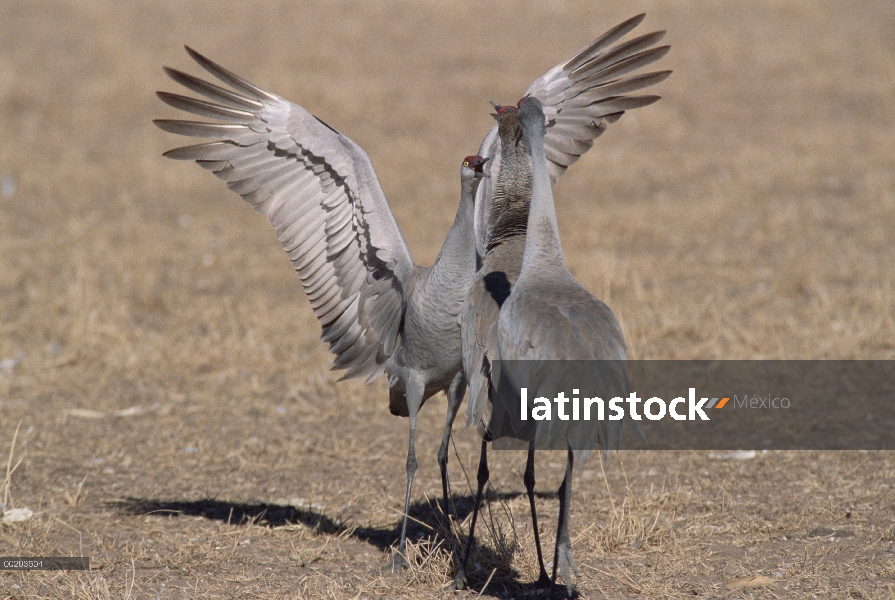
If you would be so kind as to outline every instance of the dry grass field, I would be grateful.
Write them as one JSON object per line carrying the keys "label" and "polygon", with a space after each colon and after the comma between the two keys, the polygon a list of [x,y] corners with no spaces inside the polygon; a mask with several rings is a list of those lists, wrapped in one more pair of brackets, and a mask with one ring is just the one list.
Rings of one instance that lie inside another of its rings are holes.
{"label": "dry grass field", "polygon": [[[181,46],[189,44],[232,70],[308,108],[367,149],[417,263],[433,261],[457,209],[459,160],[475,151],[492,122],[487,101],[514,103],[534,79],[604,30],[643,9],[649,16],[639,30],[667,29],[672,51],[660,64],[676,73],[659,87],[661,102],[623,116],[556,185],[557,209],[564,249],[574,275],[619,315],[635,358],[895,358],[895,2],[878,1],[735,0],[606,2],[575,0],[476,2],[3,0],[0,17],[0,399],[0,503],[35,511],[29,522],[0,525],[0,556],[89,555],[90,572],[0,572],[0,598],[444,598],[451,576],[450,537],[438,530],[436,453],[446,400],[434,397],[422,411],[412,515],[412,570],[396,578],[383,569],[397,536],[403,495],[407,421],[388,414],[386,384],[337,383],[315,319],[269,225],[208,172],[160,156],[182,141],[153,127],[150,119],[175,116],[153,93],[177,88],[160,70],[164,64],[198,73]],[[706,452],[617,453],[604,465],[592,458],[576,478],[571,529],[583,598],[895,598],[895,455],[882,452],[765,452],[750,460],[717,460]],[[519,452],[493,452],[491,495],[467,597],[540,597],[531,584],[537,573]],[[450,466],[459,515],[468,516],[478,447],[476,433],[459,426]],[[563,454],[538,455],[538,487],[545,546],[552,549]]]}

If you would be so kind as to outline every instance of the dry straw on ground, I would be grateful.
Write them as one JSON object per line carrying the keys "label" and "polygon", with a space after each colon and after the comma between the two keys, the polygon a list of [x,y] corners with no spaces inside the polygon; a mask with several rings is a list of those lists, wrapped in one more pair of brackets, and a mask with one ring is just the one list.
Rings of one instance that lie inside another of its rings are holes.
{"label": "dry straw on ground", "polygon": [[[555,189],[563,245],[573,273],[619,314],[636,358],[892,358],[895,353],[895,4],[885,1],[810,3],[793,0],[674,2],[654,0],[616,6],[580,0],[541,2],[143,2],[8,0],[0,20],[0,406],[0,448],[9,448],[20,421],[14,456],[25,458],[9,479],[13,505],[34,510],[31,521],[0,526],[0,555],[90,555],[90,572],[0,572],[0,598],[438,598],[451,576],[450,535],[437,533],[439,484],[435,459],[444,399],[422,410],[412,549],[416,567],[398,579],[381,571],[395,537],[403,488],[406,422],[389,416],[384,384],[335,383],[316,323],[268,225],[206,172],[159,156],[178,141],[151,126],[150,119],[172,115],[152,92],[171,88],[160,67],[193,68],[180,45],[187,43],[238,73],[308,107],[368,150],[416,260],[431,262],[456,212],[458,162],[476,149],[491,122],[487,101],[514,102],[533,79],[604,29],[641,10],[649,12],[644,28],[666,28],[673,51],[663,62],[676,73],[661,86],[662,102],[623,117]],[[890,453],[762,452],[750,460],[711,460],[703,452],[616,454],[604,468],[592,459],[577,478],[572,526],[583,597],[895,598],[895,460]],[[537,572],[519,454],[494,452],[493,492],[474,561],[473,588],[459,597],[524,595]],[[545,545],[551,547],[563,457],[546,452],[537,462]],[[476,434],[458,428],[451,470],[460,519],[472,508],[461,464],[475,476]]]}

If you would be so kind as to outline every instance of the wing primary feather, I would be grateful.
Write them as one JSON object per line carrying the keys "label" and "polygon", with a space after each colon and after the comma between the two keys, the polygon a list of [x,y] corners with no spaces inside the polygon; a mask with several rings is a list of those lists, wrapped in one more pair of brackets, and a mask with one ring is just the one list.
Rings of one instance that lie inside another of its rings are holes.
{"label": "wing primary feather", "polygon": [[633,76],[600,84],[588,90],[583,90],[584,93],[589,92],[601,93],[604,96],[616,96],[636,91],[660,83],[666,79],[672,74],[671,70],[662,71]]}
{"label": "wing primary feather", "polygon": [[[331,349],[331,352],[338,353],[338,358],[334,361],[334,365],[343,365],[350,364],[356,360],[361,355],[368,349],[365,343],[361,343],[362,337],[358,337],[346,348],[339,350]],[[358,361],[362,365],[364,361]]]}
{"label": "wing primary feather", "polygon": [[176,82],[193,91],[206,97],[230,106],[234,108],[238,108],[259,109],[263,108],[263,104],[256,100],[242,96],[231,91],[210,83],[191,75],[169,67],[163,67],[164,71]]}
{"label": "wing primary feather", "polygon": [[[374,354],[371,357],[372,346],[367,352],[366,360],[362,361],[358,361],[349,367],[345,364],[338,365],[334,364],[332,368],[334,370],[347,369],[346,373],[337,381],[341,381],[365,375],[370,368],[374,369],[367,378],[368,383],[384,372],[385,368],[384,361],[380,361],[378,356]],[[366,343],[371,344],[371,342]]]}
{"label": "wing primary feather", "polygon": [[356,344],[360,336],[354,336],[344,335],[330,343],[329,351],[335,354],[342,354]]}
{"label": "wing primary feather", "polygon": [[547,145],[545,143],[545,154],[549,162],[555,163],[563,167],[567,167],[577,161],[581,154],[571,154],[558,149],[555,144]]}
{"label": "wing primary feather", "polygon": [[306,277],[310,276],[311,273],[315,273],[326,261],[325,254],[321,253],[307,252],[302,258],[292,258],[292,263],[295,270],[298,274],[300,278],[304,275]]}
{"label": "wing primary feather", "polygon": [[666,55],[670,49],[670,46],[661,46],[644,51],[621,60],[612,65],[598,71],[585,76],[575,82],[576,86],[583,85],[591,87],[601,82],[609,81],[614,78],[657,61]]}
{"label": "wing primary feather", "polygon": [[230,164],[227,160],[197,160],[195,162],[204,169],[212,172],[217,175],[229,168]]}
{"label": "wing primary feather", "polygon": [[646,13],[640,13],[611,29],[580,50],[574,55],[563,63],[564,69],[573,69],[583,62],[587,61],[600,52],[605,48],[623,37],[639,25],[645,19]]}
{"label": "wing primary feather", "polygon": [[204,117],[220,119],[231,123],[248,124],[258,119],[255,114],[246,111],[222,106],[206,101],[167,92],[159,91],[157,95],[163,102],[175,108]]}
{"label": "wing primary feather", "polygon": [[217,137],[230,137],[234,134],[247,132],[251,130],[245,125],[240,125],[163,119],[157,119],[152,122],[161,129],[167,132],[186,136],[210,138]]}
{"label": "wing primary feather", "polygon": [[334,273],[332,271],[331,264],[329,268],[321,268],[316,272],[312,274],[307,278],[302,280],[302,285],[305,292],[309,297],[317,293],[325,286],[331,286]]}
{"label": "wing primary feather", "polygon": [[611,66],[616,59],[620,57],[625,58],[651,46],[665,36],[666,31],[657,31],[631,40],[595,57],[591,60],[573,70],[569,74],[569,78],[574,79],[583,71],[594,67],[594,64]]}
{"label": "wing primary feather", "polygon": [[624,111],[610,114],[604,116],[602,120],[609,124],[614,123],[619,120],[624,113]]}
{"label": "wing primary feather", "polygon": [[[355,323],[355,319],[342,318],[338,318],[324,326],[321,336],[321,340],[326,343],[334,342],[346,334]],[[351,307],[351,305],[345,309],[346,313]],[[356,305],[352,310],[356,313]]]}
{"label": "wing primary feather", "polygon": [[166,151],[162,156],[173,159],[178,160],[215,161],[227,160],[232,157],[233,151],[239,148],[234,142],[228,141],[218,141],[181,147]]}
{"label": "wing primary feather", "polygon": [[259,144],[254,147],[262,151],[256,152],[252,152],[252,148],[247,149],[246,147],[236,146],[241,151],[235,156],[225,158],[237,172],[232,179],[244,179],[275,168],[286,167],[292,167],[288,161],[269,152],[263,151]]}
{"label": "wing primary feather", "polygon": [[326,306],[317,311],[317,317],[321,323],[328,323],[336,321],[343,315],[345,311],[352,303],[352,299],[339,296],[327,302]]}
{"label": "wing primary feather", "polygon": [[188,46],[185,46],[186,51],[198,64],[221,80],[234,88],[260,100],[265,99],[277,101],[278,97],[258,87],[217,64],[205,57]]}
{"label": "wing primary feather", "polygon": [[594,103],[590,106],[600,108],[598,115],[600,116],[616,114],[629,110],[645,107],[658,101],[662,97],[655,95],[645,95],[641,96],[627,96],[611,97]]}

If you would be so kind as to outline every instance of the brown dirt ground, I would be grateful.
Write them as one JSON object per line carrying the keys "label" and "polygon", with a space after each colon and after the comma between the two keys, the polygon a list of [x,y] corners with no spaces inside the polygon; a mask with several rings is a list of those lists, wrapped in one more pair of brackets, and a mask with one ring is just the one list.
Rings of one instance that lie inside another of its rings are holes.
{"label": "brown dirt ground", "polygon": [[[895,2],[774,0],[678,2],[647,0],[615,7],[593,2],[377,2],[6,0],[0,12],[0,170],[17,188],[0,199],[0,361],[0,404],[0,452],[5,458],[20,423],[11,465],[22,459],[0,499],[36,511],[30,523],[0,527],[0,555],[89,555],[90,572],[0,572],[0,598],[441,598],[452,573],[445,539],[421,525],[413,529],[415,567],[395,578],[382,571],[400,519],[407,423],[388,415],[385,384],[335,383],[317,325],[268,224],[206,172],[159,156],[179,141],[151,126],[150,119],[174,114],[152,92],[176,87],[160,71],[163,63],[197,72],[180,47],[186,42],[252,80],[304,105],[360,143],[370,154],[416,260],[431,263],[456,211],[458,161],[475,150],[491,123],[487,101],[514,102],[531,81],[603,30],[642,9],[649,13],[644,29],[666,28],[673,51],[663,62],[676,73],[661,86],[662,102],[623,117],[556,186],[563,246],[574,274],[621,317],[634,356],[648,358],[895,358]],[[616,454],[605,466],[589,461],[576,480],[572,529],[582,597],[895,598],[895,455],[881,452],[769,452],[747,461],[712,460],[700,451]],[[458,597],[534,595],[535,563],[519,453],[492,453],[493,495],[471,589]],[[431,525],[440,488],[435,457],[445,402],[439,397],[423,410],[413,517]],[[458,428],[451,469],[461,517],[472,503],[460,463],[472,477],[478,445],[474,432]],[[545,545],[551,548],[562,454],[538,458]]]}

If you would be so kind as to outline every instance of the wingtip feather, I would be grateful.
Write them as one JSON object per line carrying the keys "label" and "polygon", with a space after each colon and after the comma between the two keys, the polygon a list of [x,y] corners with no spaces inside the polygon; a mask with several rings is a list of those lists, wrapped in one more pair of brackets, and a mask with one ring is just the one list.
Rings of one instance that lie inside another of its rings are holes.
{"label": "wingtip feather", "polygon": [[190,47],[186,45],[184,47],[188,54],[194,60],[203,68],[234,88],[248,94],[254,96],[256,100],[266,99],[276,101],[278,97],[258,87],[232,72],[212,61]]}
{"label": "wingtip feather", "polygon": [[578,67],[581,63],[596,55],[602,50],[622,38],[639,25],[644,19],[647,13],[641,13],[630,18],[599,36],[564,62],[563,65],[566,70],[573,70]]}

